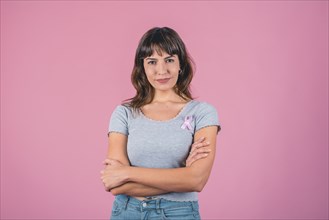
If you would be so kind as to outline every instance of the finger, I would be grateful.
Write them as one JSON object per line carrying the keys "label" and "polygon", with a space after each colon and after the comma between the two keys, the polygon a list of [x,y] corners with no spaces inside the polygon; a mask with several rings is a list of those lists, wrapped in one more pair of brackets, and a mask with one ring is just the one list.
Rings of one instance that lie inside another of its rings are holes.
{"label": "finger", "polygon": [[188,157],[186,161],[186,165],[187,163],[191,163],[192,160],[194,160],[196,155],[200,154],[204,154],[204,153],[208,154],[212,151],[211,150],[210,148],[201,148],[199,149],[198,149],[192,152],[191,153]]}
{"label": "finger", "polygon": [[185,162],[185,166],[187,167],[191,166],[190,165],[191,158],[189,156]]}
{"label": "finger", "polygon": [[200,143],[204,141],[205,139],[205,137],[202,137],[197,140],[192,143]]}
{"label": "finger", "polygon": [[203,158],[207,157],[209,154],[210,153],[201,153],[203,154],[198,154],[190,159],[188,163],[190,167],[195,161],[196,161]]}
{"label": "finger", "polygon": [[202,143],[205,139],[205,137],[202,137],[200,138],[196,141],[193,143]]}
{"label": "finger", "polygon": [[103,161],[103,165],[109,165],[111,161],[108,157],[107,159],[106,159]]}
{"label": "finger", "polygon": [[104,187],[105,191],[110,191],[107,185],[104,183]]}
{"label": "finger", "polygon": [[110,165],[121,165],[121,162],[117,160],[111,159],[110,163],[112,164]]}
{"label": "finger", "polygon": [[203,154],[199,154],[194,157],[196,160],[206,157],[210,154],[208,153],[201,153]]}
{"label": "finger", "polygon": [[199,145],[203,144],[201,143],[193,143],[191,149],[190,153],[191,151],[192,153],[195,149],[199,148]]}
{"label": "finger", "polygon": [[195,151],[191,153],[188,157],[186,161],[187,166],[189,166],[191,163],[194,157],[195,155],[196,157],[196,155]]}
{"label": "finger", "polygon": [[193,144],[191,149],[190,154],[196,150],[209,145],[210,143],[208,140],[207,142],[201,143]]}
{"label": "finger", "polygon": [[188,157],[191,158],[195,156],[197,152],[196,149],[192,151],[191,151]]}
{"label": "finger", "polygon": [[121,164],[118,160],[107,158],[108,159],[104,160],[104,165],[120,165]]}
{"label": "finger", "polygon": [[205,142],[193,144],[195,147],[196,148],[201,148],[201,147],[209,145],[211,143],[209,141],[205,141]]}
{"label": "finger", "polygon": [[209,148],[200,148],[198,149],[197,149],[190,154],[189,157],[189,158],[193,158],[194,157],[198,154],[205,153],[210,153],[211,151],[211,149]]}
{"label": "finger", "polygon": [[201,153],[207,153],[211,152],[211,149],[209,148],[200,148],[194,151],[198,154]]}
{"label": "finger", "polygon": [[211,143],[208,141],[207,141],[197,144],[197,148],[200,148],[208,145]]}

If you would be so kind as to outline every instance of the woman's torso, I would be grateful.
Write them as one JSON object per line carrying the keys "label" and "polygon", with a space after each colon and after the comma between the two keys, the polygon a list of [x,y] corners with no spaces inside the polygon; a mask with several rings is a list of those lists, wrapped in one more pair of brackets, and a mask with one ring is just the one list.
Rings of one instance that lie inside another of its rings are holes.
{"label": "woman's torso", "polygon": [[[153,103],[145,105],[140,109],[141,113],[146,118],[150,120],[156,121],[160,121],[165,122],[175,118],[184,108],[187,103],[192,100],[189,100],[185,101],[178,102],[158,103]],[[144,197],[134,197],[137,199],[142,200],[147,199]]]}
{"label": "woman's torso", "polygon": [[[127,147],[127,152],[129,161],[132,166],[150,168],[165,168],[169,169],[174,168],[185,167],[185,162],[189,153],[193,140],[195,132],[204,127],[214,125],[219,126],[218,118],[216,109],[211,105],[205,102],[201,102],[196,100],[191,100],[184,103],[175,103],[178,105],[162,105],[163,109],[158,106],[146,106],[138,112],[133,111],[129,105],[121,105],[117,107],[111,118],[111,122],[109,128],[109,132],[113,131],[122,133],[128,136]],[[197,192],[172,192],[156,196],[160,198],[176,201],[197,201]]]}

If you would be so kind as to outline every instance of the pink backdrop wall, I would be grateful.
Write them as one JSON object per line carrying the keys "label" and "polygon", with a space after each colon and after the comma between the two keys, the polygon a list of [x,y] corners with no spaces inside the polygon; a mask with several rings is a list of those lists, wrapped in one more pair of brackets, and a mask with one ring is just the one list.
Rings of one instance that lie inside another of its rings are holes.
{"label": "pink backdrop wall", "polygon": [[166,26],[174,28],[182,37],[198,66],[192,87],[195,96],[211,103],[218,109],[222,130],[218,136],[217,157],[210,180],[200,196],[201,211],[204,219],[328,219],[328,1],[213,1],[207,2],[191,1],[169,2],[135,1],[1,1],[1,219],[107,219],[110,214],[113,195],[104,191],[99,174],[107,148],[107,128],[111,112],[122,100],[133,96],[134,90],[130,83],[130,74],[138,41],[144,32],[153,26]]}

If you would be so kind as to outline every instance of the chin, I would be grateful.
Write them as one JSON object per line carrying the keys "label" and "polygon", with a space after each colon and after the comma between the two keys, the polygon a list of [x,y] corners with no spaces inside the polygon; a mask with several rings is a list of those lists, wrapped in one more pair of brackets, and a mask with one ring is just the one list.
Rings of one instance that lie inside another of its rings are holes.
{"label": "chin", "polygon": [[155,90],[162,91],[162,92],[174,90],[174,88],[172,87],[162,88],[164,87],[159,87],[155,88]]}

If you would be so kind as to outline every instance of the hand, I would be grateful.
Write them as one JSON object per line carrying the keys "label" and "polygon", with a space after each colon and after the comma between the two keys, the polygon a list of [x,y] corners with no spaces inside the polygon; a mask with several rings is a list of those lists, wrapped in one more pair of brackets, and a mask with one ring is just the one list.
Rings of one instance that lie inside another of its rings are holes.
{"label": "hand", "polygon": [[207,140],[203,137],[201,138],[192,144],[191,150],[188,157],[186,161],[186,167],[187,167],[191,166],[194,162],[200,159],[207,157],[211,150],[210,148],[205,148],[210,144],[209,141],[204,141]]}
{"label": "hand", "polygon": [[106,165],[105,169],[101,171],[101,178],[104,185],[106,191],[110,191],[111,189],[121,185],[125,183],[127,178],[127,176],[125,170],[127,166],[123,165],[120,161],[112,159],[107,159],[103,161],[103,164]]}
{"label": "hand", "polygon": [[109,166],[107,165],[116,166],[125,166],[119,161],[114,159],[110,159],[108,158],[103,161],[103,165]]}

